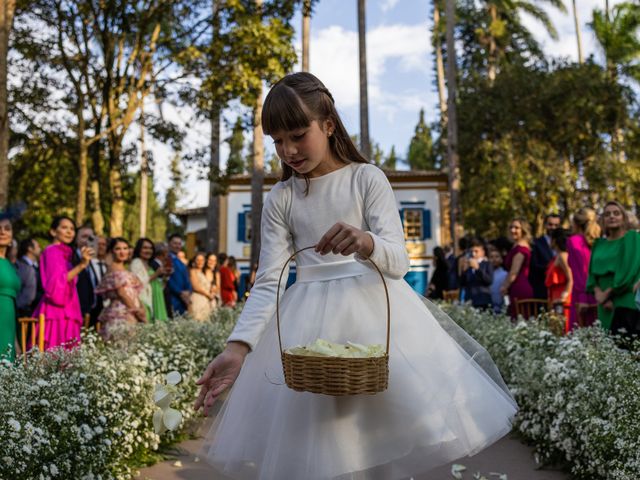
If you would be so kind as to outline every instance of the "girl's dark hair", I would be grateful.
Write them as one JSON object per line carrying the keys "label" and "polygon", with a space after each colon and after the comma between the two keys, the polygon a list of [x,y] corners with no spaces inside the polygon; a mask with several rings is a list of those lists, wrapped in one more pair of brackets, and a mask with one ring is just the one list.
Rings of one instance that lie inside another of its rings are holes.
{"label": "girl's dark hair", "polygon": [[112,253],[118,243],[125,243],[130,248],[130,244],[125,238],[121,237],[113,237],[115,238],[111,238],[108,244],[107,249],[107,253]]}
{"label": "girl's dark hair", "polygon": [[[75,221],[71,218],[67,216],[63,215],[58,216],[54,217],[50,225],[50,231],[52,230],[56,230],[60,225],[63,220],[67,220],[72,223],[75,232],[76,231],[77,233],[77,227]],[[49,233],[50,238],[53,239],[53,236]],[[75,236],[74,239],[75,241]]]}
{"label": "girl's dark hair", "polygon": [[433,252],[436,262],[436,268],[440,266],[445,267],[447,266],[447,263],[445,254],[444,249],[438,246],[434,248]]}
{"label": "girl's dark hair", "polygon": [[18,245],[18,251],[17,255],[19,259],[23,257],[28,253],[28,249],[34,246],[34,241],[36,240],[32,237],[28,237],[28,238],[21,240]]}
{"label": "girl's dark hair", "polygon": [[206,264],[206,254],[203,252],[199,251],[194,254],[194,255],[190,260],[188,263],[188,268],[191,269],[196,267],[196,259],[200,256],[202,256],[205,260],[205,266]]}
{"label": "girl's dark hair", "polygon": [[133,253],[133,258],[139,258],[140,256],[141,250],[144,246],[144,242],[147,242],[151,244],[152,250],[152,254],[151,259],[155,258],[156,254],[155,246],[153,241],[148,238],[144,237],[142,237],[136,242]]}
{"label": "girl's dark hair", "polygon": [[557,228],[551,232],[551,237],[552,243],[554,243],[558,250],[562,252],[566,252],[567,250],[566,243],[567,245],[567,240],[570,235],[571,234],[569,230],[561,228]]}
{"label": "girl's dark hair", "polygon": [[228,255],[225,253],[219,253],[218,256],[218,265],[221,266],[223,265],[228,258]]}
{"label": "girl's dark hair", "polygon": [[[329,140],[329,144],[332,154],[340,161],[346,164],[351,162],[362,163],[369,163],[357,149],[346,130],[335,107],[332,95],[322,82],[315,76],[307,72],[300,72],[286,75],[272,87],[265,100],[262,112],[261,122],[264,133],[268,135],[281,131],[289,131],[308,127],[314,120],[320,123],[329,120],[336,126]],[[282,181],[286,180],[296,174],[291,167],[282,162]]]}

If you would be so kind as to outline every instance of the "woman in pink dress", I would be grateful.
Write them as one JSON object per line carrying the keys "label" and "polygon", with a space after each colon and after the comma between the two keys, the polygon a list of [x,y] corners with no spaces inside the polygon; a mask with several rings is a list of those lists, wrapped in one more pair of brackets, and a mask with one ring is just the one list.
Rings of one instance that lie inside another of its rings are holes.
{"label": "woman in pink dress", "polygon": [[502,295],[509,295],[509,303],[508,312],[512,319],[517,318],[516,301],[524,299],[531,299],[533,296],[533,291],[528,279],[530,266],[531,250],[530,246],[531,234],[531,228],[528,222],[521,218],[517,218],[511,221],[509,228],[509,235],[514,244],[507,256],[504,262],[504,268],[509,272],[501,288]]}
{"label": "woman in pink dress", "polygon": [[44,293],[40,302],[34,313],[34,317],[38,317],[43,312],[45,317],[45,335],[44,342],[45,350],[60,346],[70,348],[80,343],[80,332],[83,322],[78,295],[76,289],[77,277],[89,264],[94,252],[89,246],[80,249],[80,260],[77,265],[73,266],[73,252],[72,243],[75,237],[76,229],[74,221],[65,215],[54,218],[50,228],[50,235],[54,242],[42,252],[39,262],[40,274]]}
{"label": "woman in pink dress", "polygon": [[586,293],[586,284],[588,277],[589,267],[591,256],[591,250],[595,240],[601,236],[601,228],[597,221],[596,212],[591,208],[583,207],[574,214],[572,226],[573,234],[567,241],[568,263],[573,275],[573,286],[569,325],[570,329],[580,326],[587,326],[593,324],[597,315],[594,306],[598,303],[593,295]]}
{"label": "woman in pink dress", "polygon": [[138,322],[147,323],[146,312],[140,299],[140,295],[143,289],[143,285],[138,276],[126,269],[126,264],[129,259],[130,244],[124,238],[118,237],[110,240],[107,252],[111,257],[108,273],[105,275],[96,289],[96,293],[103,295],[103,298],[109,300],[108,306],[104,308],[98,318],[102,325],[103,336],[108,339],[112,328],[117,324],[122,323],[134,324]]}

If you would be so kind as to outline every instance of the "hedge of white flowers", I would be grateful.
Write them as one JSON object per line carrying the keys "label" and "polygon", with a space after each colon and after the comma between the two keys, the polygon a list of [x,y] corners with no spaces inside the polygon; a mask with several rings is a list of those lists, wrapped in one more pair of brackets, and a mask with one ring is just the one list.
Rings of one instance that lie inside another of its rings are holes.
{"label": "hedge of white flowers", "polygon": [[113,341],[106,343],[90,332],[84,332],[82,346],[72,351],[59,351],[31,355],[26,367],[21,363],[0,366],[0,479],[131,479],[137,467],[153,461],[155,452],[161,444],[171,444],[181,438],[181,431],[167,432],[160,437],[154,433],[152,417],[156,408],[153,401],[154,386],[170,371],[179,371],[183,378],[172,406],[183,413],[183,428],[195,414],[192,407],[197,391],[195,381],[211,358],[221,350],[235,320],[236,312],[222,308],[210,322],[200,323],[185,319],[178,319],[165,323],[123,329],[116,333]]}
{"label": "hedge of white flowers", "polygon": [[513,324],[507,318],[477,311],[467,307],[444,306],[454,320],[489,350],[520,406],[520,411],[516,419],[516,429],[534,446],[540,463],[565,463],[575,477],[583,479],[640,480],[640,358],[634,349],[620,349],[614,340],[597,327],[580,329],[564,338],[551,333],[548,319]]}

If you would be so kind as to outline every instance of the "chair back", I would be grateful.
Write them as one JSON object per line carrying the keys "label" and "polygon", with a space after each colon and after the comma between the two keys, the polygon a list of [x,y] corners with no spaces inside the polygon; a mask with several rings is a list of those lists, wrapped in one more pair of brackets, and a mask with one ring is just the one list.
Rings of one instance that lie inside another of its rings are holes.
{"label": "chair back", "polygon": [[444,301],[452,303],[458,301],[460,297],[460,291],[459,289],[456,289],[452,290],[447,290],[443,291],[443,297]]}
{"label": "chair back", "polygon": [[550,306],[548,300],[536,299],[520,299],[516,301],[516,315],[521,316],[526,320],[537,317],[539,315],[546,312],[552,312],[553,310]]}
{"label": "chair back", "polygon": [[41,313],[38,318],[28,317],[17,318],[21,329],[21,348],[23,353],[25,365],[27,361],[27,337],[30,325],[30,342],[33,348],[36,344],[37,339],[37,346],[40,351],[44,351],[45,321],[44,313]]}

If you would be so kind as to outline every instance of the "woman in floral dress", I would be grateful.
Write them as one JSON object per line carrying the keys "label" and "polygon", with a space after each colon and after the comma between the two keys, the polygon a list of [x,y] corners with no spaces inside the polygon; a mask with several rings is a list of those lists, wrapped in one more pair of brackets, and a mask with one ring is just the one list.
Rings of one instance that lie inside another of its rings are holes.
{"label": "woman in floral dress", "polygon": [[137,276],[126,269],[126,263],[129,257],[130,245],[124,238],[118,237],[111,239],[107,251],[112,257],[112,261],[108,271],[96,289],[96,293],[103,295],[103,298],[109,300],[109,305],[105,307],[98,318],[102,325],[103,336],[110,338],[110,332],[115,325],[122,323],[134,324],[138,322],[146,323],[147,321],[145,309],[140,300],[143,285]]}

